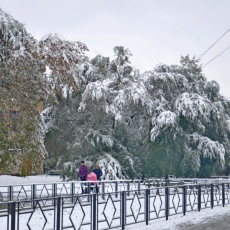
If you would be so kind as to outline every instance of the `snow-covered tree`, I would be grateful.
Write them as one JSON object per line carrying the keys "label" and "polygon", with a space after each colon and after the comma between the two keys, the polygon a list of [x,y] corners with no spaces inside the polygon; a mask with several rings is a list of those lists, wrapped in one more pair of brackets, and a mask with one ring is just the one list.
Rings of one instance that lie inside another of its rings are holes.
{"label": "snow-covered tree", "polygon": [[[126,82],[125,78],[121,69],[126,65],[127,61],[121,64],[113,62],[113,67],[116,63],[119,74],[119,81],[117,71],[111,71],[111,64],[108,58],[106,58],[99,55],[92,60],[93,66],[85,66],[84,71],[84,75],[87,83],[81,85],[79,92],[71,95],[60,101],[60,105],[52,108],[53,110],[51,122],[52,122],[51,129],[47,134],[46,139],[46,145],[49,152],[58,157],[58,166],[63,166],[64,172],[71,177],[75,177],[77,169],[83,157],[91,166],[97,161],[105,173],[105,178],[121,177],[125,174],[134,176],[134,162],[138,159],[133,159],[133,155],[128,151],[126,146],[121,142],[125,142],[124,138],[120,134],[121,130],[116,125],[116,120],[114,117],[115,110],[111,113],[101,109],[105,104],[108,105],[109,98],[102,98],[104,92],[113,100],[119,90]],[[114,95],[109,95],[107,84],[111,83],[111,94],[114,90]],[[65,155],[56,149],[58,145],[65,151]],[[123,168],[119,165],[123,159]],[[91,95],[97,102],[91,100]],[[90,111],[85,107],[91,107]],[[91,94],[90,90],[95,90]],[[99,107],[97,103],[101,104]],[[89,91],[90,95],[87,94]]]}
{"label": "snow-covered tree", "polygon": [[25,26],[17,21],[11,16],[0,9],[0,111],[1,120],[0,125],[0,160],[2,167],[1,171],[11,170],[17,161],[21,162],[27,167],[21,174],[26,174],[42,167],[43,162],[46,151],[43,143],[44,129],[40,114],[38,108],[38,104],[43,102],[47,99],[48,95],[56,101],[62,97],[62,91],[63,87],[67,87],[75,91],[78,89],[79,82],[83,80],[81,73],[81,65],[86,58],[83,52],[88,49],[83,43],[66,41],[55,34],[44,37],[40,42],[35,39],[26,31]]}
{"label": "snow-covered tree", "polygon": [[70,94],[61,100],[59,106],[53,106],[49,118],[49,131],[46,137],[46,144],[48,151],[55,156],[59,167],[64,169],[63,174],[64,178],[75,178],[81,160],[85,159],[90,167],[98,161],[105,173],[105,177],[115,177],[162,176],[169,174],[175,174],[179,176],[207,176],[213,174],[228,173],[230,149],[229,137],[230,133],[230,102],[219,93],[219,84],[215,81],[208,82],[203,74],[197,60],[188,56],[181,57],[181,64],[168,66],[163,64],[158,65],[152,70],[141,74],[130,65],[131,52],[123,47],[115,47],[115,59],[112,61],[100,55],[91,60],[92,65],[86,65],[83,72],[86,82],[82,84],[78,93]]}

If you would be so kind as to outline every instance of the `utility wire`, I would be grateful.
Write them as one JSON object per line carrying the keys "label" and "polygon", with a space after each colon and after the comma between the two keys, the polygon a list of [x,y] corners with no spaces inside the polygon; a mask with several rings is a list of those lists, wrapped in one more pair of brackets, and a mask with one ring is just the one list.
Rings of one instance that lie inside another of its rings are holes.
{"label": "utility wire", "polygon": [[209,64],[210,63],[221,55],[225,52],[230,48],[230,44],[227,48],[217,55],[212,59],[204,65],[201,67],[203,68]]}
{"label": "utility wire", "polygon": [[212,47],[226,35],[230,30],[229,28],[219,39],[208,48],[205,52],[201,54],[198,58],[199,59],[205,55]]}

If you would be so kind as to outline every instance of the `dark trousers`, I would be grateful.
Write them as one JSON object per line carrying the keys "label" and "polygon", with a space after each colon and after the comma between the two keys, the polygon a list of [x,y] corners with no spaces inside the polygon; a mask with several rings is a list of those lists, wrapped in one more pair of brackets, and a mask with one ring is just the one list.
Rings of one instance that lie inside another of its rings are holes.
{"label": "dark trousers", "polygon": [[[86,186],[86,183],[81,183],[82,194],[86,193],[86,188],[85,190],[83,186]],[[86,179],[82,179],[81,177],[81,181],[86,181]]]}
{"label": "dark trousers", "polygon": [[96,193],[100,192],[99,191],[99,188],[97,184],[95,186]]}

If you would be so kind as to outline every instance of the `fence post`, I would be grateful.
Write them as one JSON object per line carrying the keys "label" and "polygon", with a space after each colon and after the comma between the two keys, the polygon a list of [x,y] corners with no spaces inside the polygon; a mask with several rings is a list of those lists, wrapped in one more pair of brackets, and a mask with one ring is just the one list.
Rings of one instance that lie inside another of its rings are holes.
{"label": "fence post", "polygon": [[16,204],[17,203],[14,202],[10,203],[10,207],[11,221],[11,226],[10,230],[15,230],[16,228]]}
{"label": "fence post", "polygon": [[[32,187],[32,198],[34,201],[36,198],[36,184],[33,184]],[[33,208],[35,208],[36,204],[36,203],[37,202],[33,201]]]}
{"label": "fence post", "polygon": [[91,183],[89,182],[87,182],[87,194],[90,194],[91,190]]}
{"label": "fence post", "polygon": [[122,191],[122,195],[121,199],[122,197],[121,202],[121,224],[122,230],[126,229],[125,228],[126,218],[126,212],[125,197],[125,191]]}
{"label": "fence post", "polygon": [[13,186],[8,186],[8,199],[9,201],[13,201]]}
{"label": "fence post", "polygon": [[33,201],[35,198],[36,200],[36,184],[34,184],[30,187],[32,187],[32,193],[31,193]]}
{"label": "fence post", "polygon": [[187,201],[187,189],[185,185],[183,187],[183,215],[186,215]]}
{"label": "fence post", "polygon": [[102,199],[105,200],[105,182],[100,183],[102,184]]}
{"label": "fence post", "polygon": [[199,183],[198,188],[198,211],[202,210],[201,209],[201,186]]}
{"label": "fence post", "polygon": [[115,181],[115,196],[117,199],[118,195],[118,181]]}
{"label": "fence post", "polygon": [[225,205],[225,185],[223,182],[222,187],[222,204],[224,208]]}
{"label": "fence post", "polygon": [[150,189],[146,189],[145,192],[146,192],[145,197],[146,198],[145,201],[145,215],[146,225],[148,225],[149,219],[149,199]]}
{"label": "fence post", "polygon": [[55,182],[53,185],[53,192],[52,190],[53,194],[53,197],[56,197],[57,195],[57,184]]}
{"label": "fence post", "polygon": [[75,193],[75,184],[73,181],[71,184],[71,194],[72,198],[71,196],[71,202],[74,203],[74,197],[73,197]]}
{"label": "fence post", "polygon": [[128,194],[126,195],[130,196],[130,181],[128,181],[127,184],[127,188]]}
{"label": "fence post", "polygon": [[56,230],[61,230],[61,199],[63,198],[59,197],[54,199],[57,199],[57,215],[56,226],[57,226]]}
{"label": "fence post", "polygon": [[166,222],[168,220],[169,214],[169,187],[166,187],[165,190],[165,210]]}
{"label": "fence post", "polygon": [[14,200],[13,193],[13,186],[10,186],[10,200],[13,201]]}
{"label": "fence post", "polygon": [[92,230],[96,230],[97,222],[96,220],[97,216],[96,209],[97,211],[96,206],[97,205],[96,198],[96,194],[91,195],[93,196],[92,212]]}
{"label": "fence post", "polygon": [[211,206],[212,210],[214,206],[214,187],[212,183],[211,185]]}
{"label": "fence post", "polygon": [[140,186],[141,188],[140,184],[141,184],[139,179],[138,184],[138,195],[142,194],[141,193],[140,188],[141,190]]}
{"label": "fence post", "polygon": [[91,187],[91,183],[89,182],[87,182],[87,192],[88,196],[87,197],[87,201],[90,202],[90,197]]}

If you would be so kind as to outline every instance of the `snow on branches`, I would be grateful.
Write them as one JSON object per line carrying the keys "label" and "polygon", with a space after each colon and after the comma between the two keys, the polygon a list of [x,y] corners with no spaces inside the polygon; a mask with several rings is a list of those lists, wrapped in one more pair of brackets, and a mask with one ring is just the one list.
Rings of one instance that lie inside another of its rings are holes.
{"label": "snow on branches", "polygon": [[151,141],[153,141],[154,142],[158,135],[163,131],[168,128],[171,128],[175,126],[176,124],[176,114],[170,111],[164,111],[158,116],[152,119],[152,123],[153,127],[151,131]]}
{"label": "snow on branches", "polygon": [[84,51],[87,51],[89,49],[83,43],[79,42],[71,42],[59,37],[57,34],[51,34],[44,37],[38,44],[39,49],[38,50],[38,54],[41,59],[41,63],[45,66],[49,67],[51,71],[49,78],[53,78],[51,82],[55,91],[61,95],[61,90],[63,84],[74,89],[74,91],[78,91],[79,80],[83,80],[81,74],[82,70],[81,65],[86,58],[84,55]]}
{"label": "snow on branches", "polygon": [[104,135],[100,134],[101,133],[97,130],[94,130],[90,129],[88,134],[85,137],[85,138],[88,142],[94,146],[97,144],[97,145],[101,143],[106,145],[107,146],[111,148],[112,146],[113,148],[114,143],[113,139],[108,135]]}
{"label": "snow on branches", "polygon": [[184,116],[189,120],[194,121],[197,119],[201,119],[205,121],[211,120],[210,119],[211,114],[213,116],[211,117],[218,119],[220,116],[220,114],[217,107],[216,107],[215,103],[213,103],[206,98],[197,94],[196,92],[195,94],[189,93],[182,93],[177,99],[175,103],[175,107],[178,113]]}
{"label": "snow on branches", "polygon": [[196,118],[197,120],[198,115],[205,116],[209,115],[208,110],[207,108],[209,103],[207,103],[208,100],[197,94],[182,93],[177,99],[175,103],[175,106],[177,111],[188,119],[192,120],[193,122]]}
{"label": "snow on branches", "polygon": [[[82,42],[71,42],[63,39],[56,35],[49,35],[38,41],[31,36],[26,30],[23,24],[20,23],[11,16],[0,9],[0,57],[1,61],[0,72],[0,115],[1,119],[0,130],[0,141],[1,147],[7,157],[4,158],[4,166],[10,161],[11,152],[7,149],[14,149],[21,152],[16,160],[27,162],[31,161],[42,165],[43,159],[47,154],[43,144],[43,139],[44,129],[38,108],[38,104],[46,101],[49,94],[57,102],[63,95],[63,88],[67,87],[77,91],[79,84],[83,81],[81,65],[87,61],[87,57],[83,53],[88,49]],[[47,67],[51,70],[49,74],[46,74]],[[12,125],[12,120],[16,123]],[[25,175],[29,172],[25,170]]]}
{"label": "snow on branches", "polygon": [[108,154],[104,154],[98,161],[99,166],[101,169],[103,174],[102,178],[106,180],[111,180],[123,179],[122,170],[122,168],[120,164],[115,158]]}
{"label": "snow on branches", "polygon": [[192,133],[194,134],[188,136],[188,139],[190,146],[195,147],[200,153],[204,158],[215,159],[217,159],[218,162],[223,169],[225,162],[225,150],[224,146],[217,141],[213,141],[209,138],[204,136],[202,136],[196,133]]}

